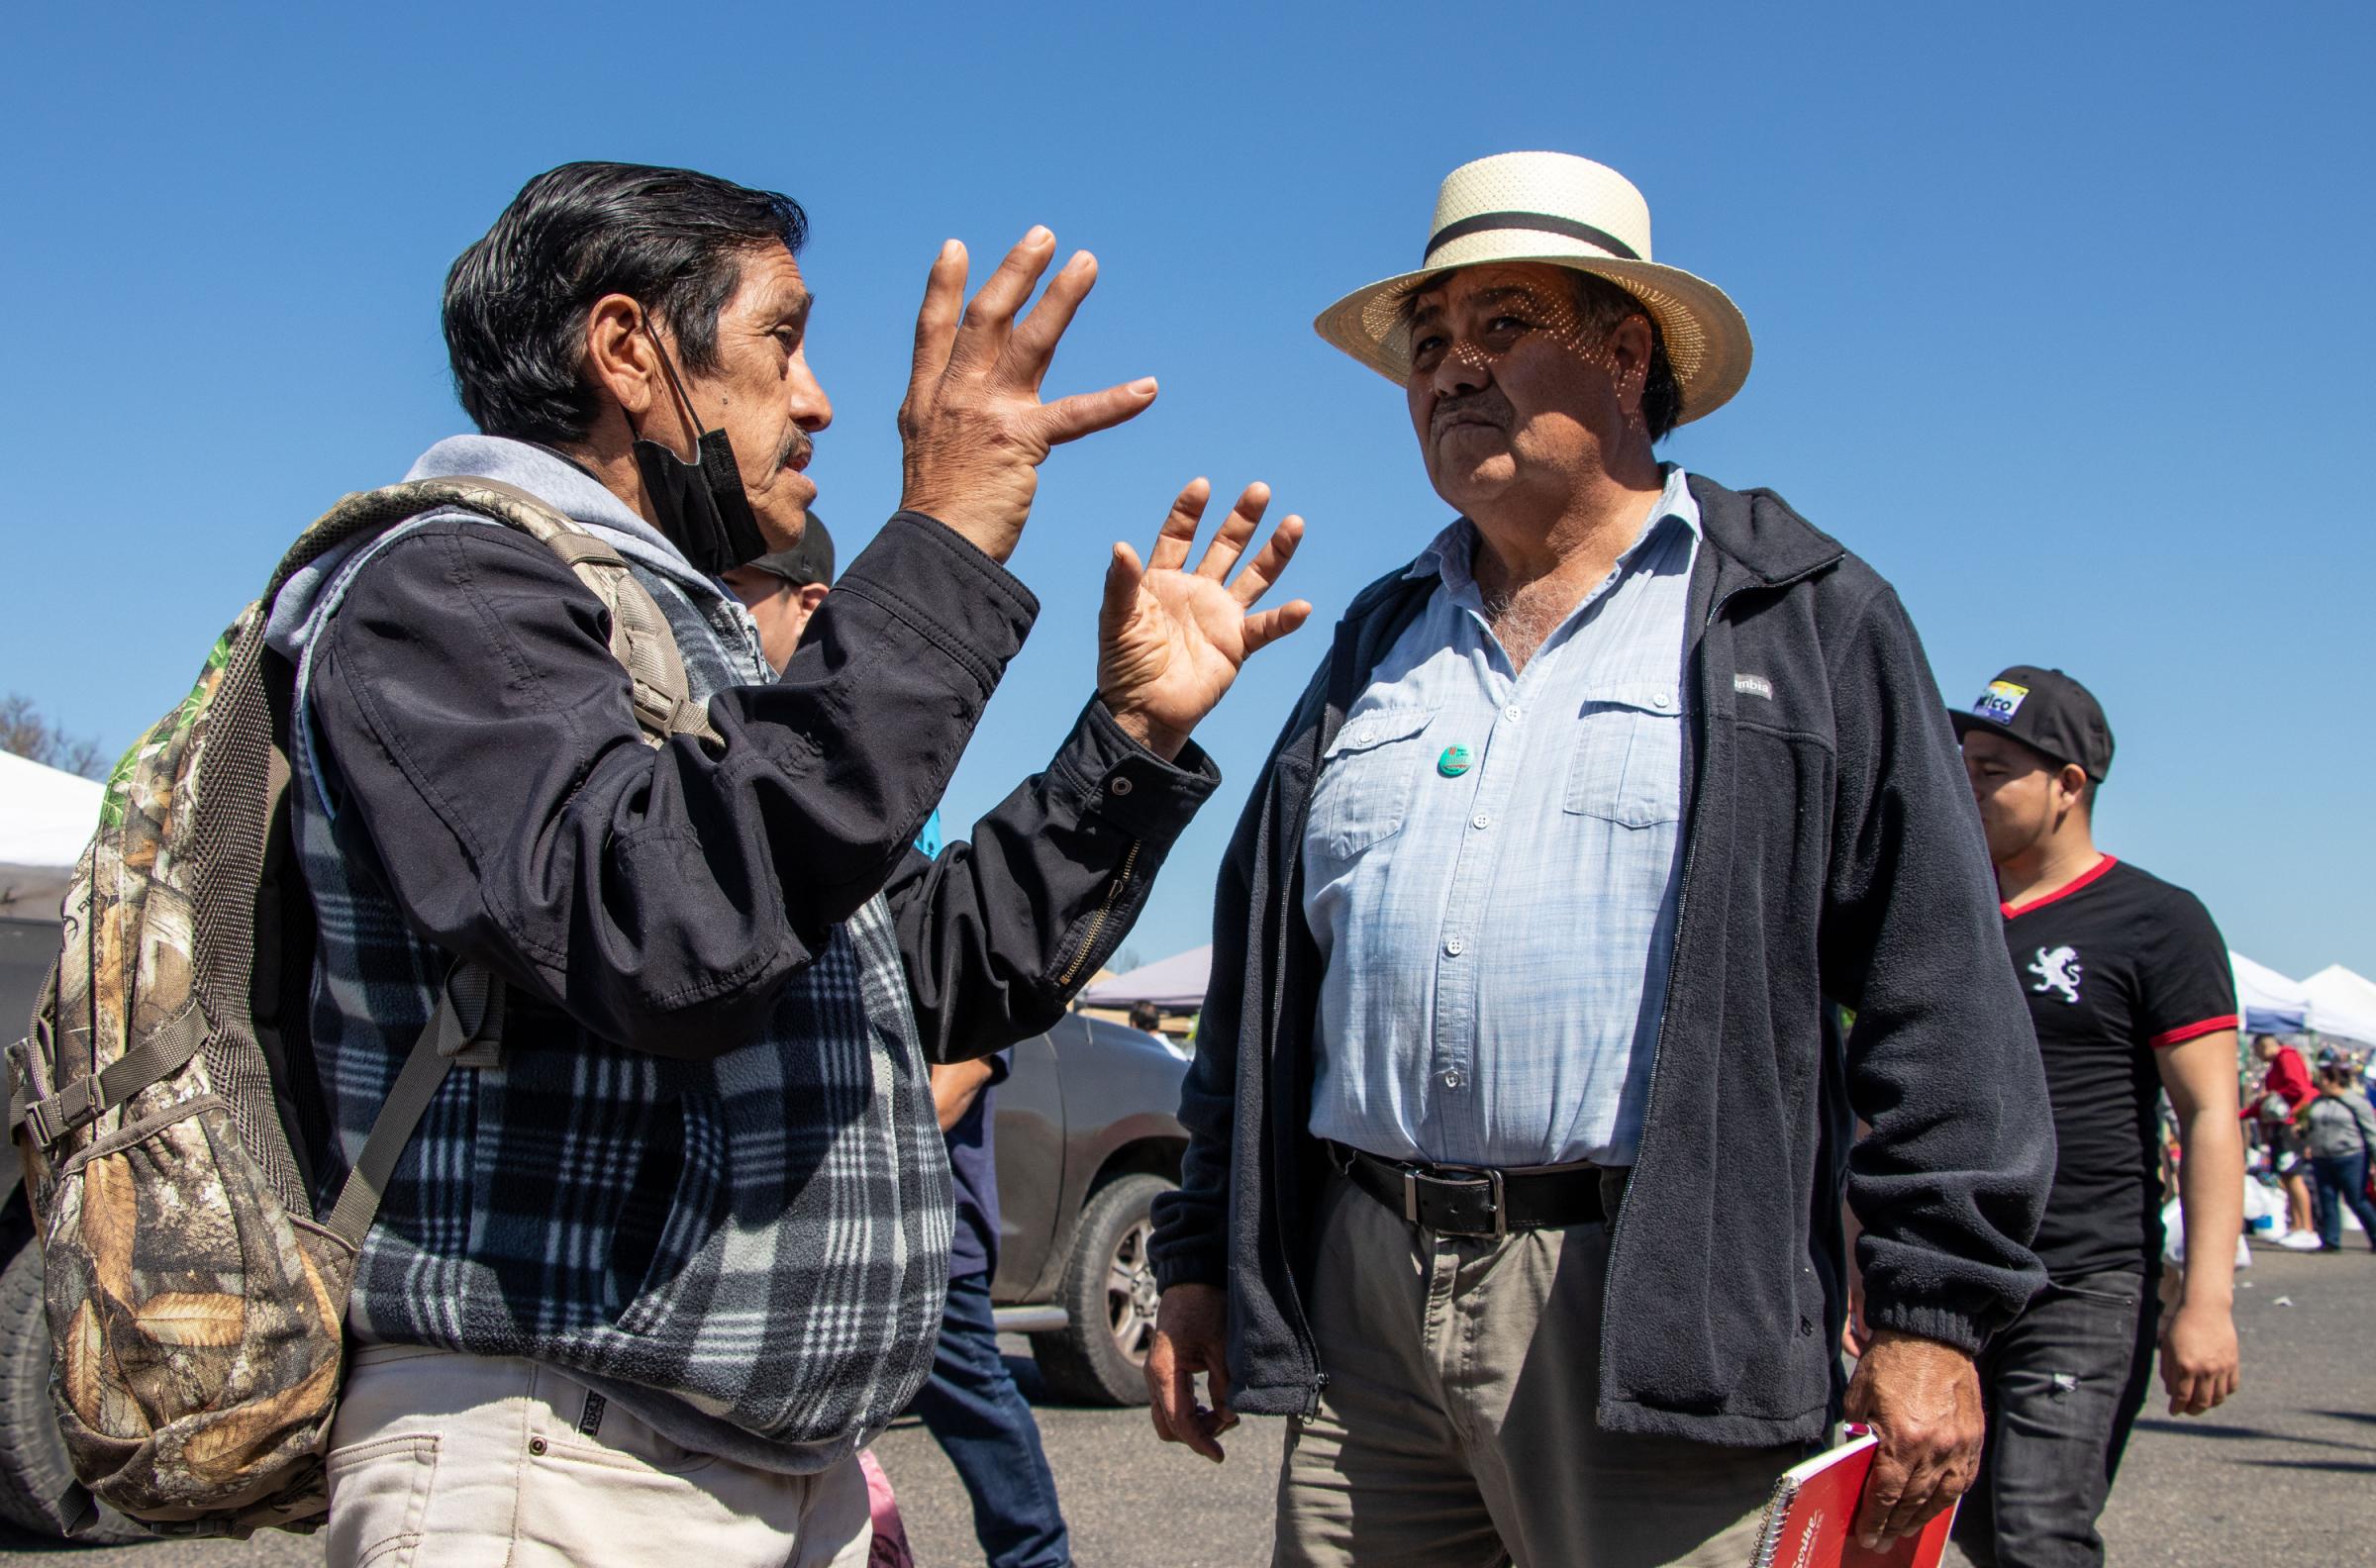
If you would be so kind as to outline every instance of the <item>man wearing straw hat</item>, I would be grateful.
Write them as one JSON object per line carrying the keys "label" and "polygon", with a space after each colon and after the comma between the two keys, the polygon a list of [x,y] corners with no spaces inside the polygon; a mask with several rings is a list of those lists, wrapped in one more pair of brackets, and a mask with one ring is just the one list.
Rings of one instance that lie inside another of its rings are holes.
{"label": "man wearing straw hat", "polygon": [[[1465,165],[1444,182],[1420,268],[1357,291],[1319,317],[1321,336],[1404,386],[1430,485],[1460,517],[1354,600],[1252,795],[1220,878],[1213,976],[1180,1116],[1192,1134],[1180,1191],[1160,1209],[1153,1257],[1165,1295],[1147,1369],[1158,1432],[1211,1458],[1240,1412],[1292,1418],[1276,1529],[1280,1564],[1740,1564],[1771,1485],[1845,1414],[1875,1425],[1882,1444],[1855,1525],[1870,1542],[1907,1533],[1970,1484],[1982,1435],[1974,1353],[2043,1280],[2030,1247],[2053,1167],[2044,1089],[2022,999],[2002,959],[1992,877],[1950,731],[1913,630],[1889,585],[1768,491],[1736,492],[1655,458],[1654,441],[1732,399],[1751,363],[1744,320],[1714,284],[1652,260],[1646,204],[1615,170],[1563,153],[1512,153]],[[1870,1348],[1845,1386],[1835,1349],[1845,1310],[1842,1189],[1857,1216]]]}

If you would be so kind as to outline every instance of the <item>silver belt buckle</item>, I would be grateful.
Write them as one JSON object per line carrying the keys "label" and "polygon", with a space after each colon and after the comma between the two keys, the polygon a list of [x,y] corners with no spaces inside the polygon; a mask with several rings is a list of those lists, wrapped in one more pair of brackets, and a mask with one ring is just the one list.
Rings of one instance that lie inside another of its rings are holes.
{"label": "silver belt buckle", "polygon": [[[1489,1237],[1496,1241],[1506,1238],[1508,1231],[1504,1176],[1501,1170],[1494,1168],[1457,1167],[1444,1166],[1436,1168],[1439,1173],[1459,1172],[1464,1174],[1448,1176],[1451,1181],[1485,1181],[1489,1186],[1493,1225]],[[1422,1173],[1406,1163],[1403,1169],[1404,1219],[1414,1225],[1421,1225],[1418,1184]],[[1444,1175],[1429,1172],[1429,1180],[1446,1180]]]}

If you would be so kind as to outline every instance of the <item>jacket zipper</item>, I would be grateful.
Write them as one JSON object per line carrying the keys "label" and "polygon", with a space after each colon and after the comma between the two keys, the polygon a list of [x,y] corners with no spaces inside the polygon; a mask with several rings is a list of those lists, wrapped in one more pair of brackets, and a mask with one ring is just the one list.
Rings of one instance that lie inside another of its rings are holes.
{"label": "jacket zipper", "polygon": [[[1678,897],[1671,962],[1644,1099],[1640,1136],[1634,1169],[1639,1170],[1655,1124],[1658,1086],[1656,1063],[1671,1017],[1675,989],[1682,972],[1679,960],[1683,951],[1690,890],[1701,837],[1685,821],[1686,851]],[[1779,582],[1738,585],[1711,604],[1701,635],[1691,650],[1694,660],[1704,660],[1705,633],[1714,626],[1730,603],[1749,586],[1787,588],[1835,563],[1836,556]],[[1617,1212],[1609,1217],[1610,1250],[1603,1281],[1616,1277],[1629,1233],[1622,1224],[1623,1211],[1630,1203],[1634,1185],[1629,1181],[1619,1200]],[[1615,1320],[1605,1319],[1598,1352],[1603,1366],[1608,1366],[1608,1345]],[[1705,791],[1694,794],[1693,814],[1705,807]],[[1705,741],[1694,763],[1705,763]],[[1709,706],[1703,701],[1694,706],[1704,717]]]}
{"label": "jacket zipper", "polygon": [[1131,877],[1139,848],[1139,840],[1132,839],[1119,871],[1108,887],[1106,898],[1092,918],[1083,939],[1072,960],[1057,981],[1059,988],[1069,986],[1080,969]]}
{"label": "jacket zipper", "polygon": [[[1292,1317],[1291,1327],[1311,1373],[1303,1415],[1305,1420],[1317,1419],[1329,1377],[1320,1362],[1316,1335],[1312,1332],[1292,1267],[1281,1270],[1286,1283],[1284,1296]],[[1293,815],[1289,833],[1282,838],[1292,859],[1280,893],[1278,927],[1283,936],[1300,913],[1295,909],[1294,878],[1300,871],[1301,845],[1308,821],[1313,789],[1307,788]],[[1264,1069],[1266,1077],[1278,1052],[1279,1022],[1286,964],[1284,949],[1274,956]],[[1328,690],[1324,692],[1315,742],[1311,785],[1316,787],[1330,738],[1327,718],[1336,685],[1333,670]],[[1274,1225],[1280,1237],[1292,1233],[1282,1195],[1282,1182],[1275,1174],[1267,1192]],[[1310,1107],[1307,1103],[1298,1109],[1308,1123]]]}
{"label": "jacket zipper", "polygon": [[[1295,1284],[1295,1269],[1285,1269],[1285,1304],[1293,1318],[1294,1342],[1305,1354],[1305,1365],[1312,1369],[1312,1384],[1305,1391],[1305,1421],[1321,1414],[1321,1393],[1329,1387],[1329,1372],[1321,1364],[1321,1345],[1305,1308],[1305,1298]],[[1295,804],[1295,816],[1280,843],[1288,844],[1288,870],[1278,895],[1278,927],[1284,934],[1297,918],[1295,907],[1295,875],[1301,864],[1305,826],[1312,818],[1312,789],[1305,789],[1305,798]],[[1337,696],[1335,665],[1341,652],[1332,648],[1330,685],[1321,692],[1321,722],[1312,735],[1312,785],[1317,786],[1329,747],[1329,703]],[[1264,1072],[1278,1056],[1278,1018],[1285,979],[1285,947],[1273,954],[1269,1037],[1264,1040]],[[1281,1236],[1291,1233],[1279,1179],[1274,1177],[1269,1188],[1272,1222]],[[1344,612],[1344,628],[1349,628],[1362,605],[1360,600]],[[1308,1120],[1313,1108],[1308,1103],[1299,1108]],[[1341,648],[1348,659],[1353,648]]]}

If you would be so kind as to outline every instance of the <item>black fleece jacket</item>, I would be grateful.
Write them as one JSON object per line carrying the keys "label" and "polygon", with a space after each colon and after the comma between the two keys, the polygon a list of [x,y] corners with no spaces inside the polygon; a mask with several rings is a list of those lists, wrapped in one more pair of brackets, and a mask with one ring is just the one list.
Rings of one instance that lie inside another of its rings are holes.
{"label": "black fleece jacket", "polygon": [[822,950],[834,928],[879,890],[889,902],[925,1053],[936,1062],[981,1056],[1048,1028],[1130,930],[1171,845],[1220,777],[1193,741],[1173,764],[1138,745],[1094,697],[1049,763],[932,859],[908,846],[943,791],[987,701],[1036,617],[1037,600],[1005,569],[935,519],[901,512],[853,561],[813,618],[780,680],[719,691],[707,708],[725,745],[642,745],[600,603],[544,544],[477,522],[433,519],[365,566],[317,652],[313,711],[347,797],[335,828],[351,861],[386,887],[422,935],[510,976],[516,987],[506,1036],[569,1042],[576,1030],[663,1055],[711,1057],[754,1037],[787,979]]}
{"label": "black fleece jacket", "polygon": [[[1902,605],[1881,577],[1764,490],[1739,494],[1693,475],[1705,536],[1694,573],[1685,654],[1693,695],[1686,741],[1683,875],[1675,953],[1637,1161],[1618,1216],[1609,1265],[1599,1419],[1603,1427],[1749,1446],[1819,1438],[1842,1392],[1836,1340],[1845,1310],[1841,1192],[1858,1215],[1868,1322],[1975,1350],[2045,1282],[2030,1246],[2052,1176],[2054,1146],[2039,1056],[2003,945],[1993,881],[1944,706]],[[1179,1116],[1192,1134],[1181,1189],[1159,1203],[1152,1254],[1160,1283],[1226,1286],[1234,1407],[1266,1415],[1312,1412],[1327,1373],[1300,1305],[1323,1156],[1308,1127],[1320,956],[1302,917],[1301,839],[1318,763],[1368,671],[1417,613],[1431,585],[1393,573],[1362,592],[1337,628],[1331,656],[1297,706],[1240,820],[1219,881],[1212,979]],[[1833,1002],[1855,1014],[1842,1039]]]}

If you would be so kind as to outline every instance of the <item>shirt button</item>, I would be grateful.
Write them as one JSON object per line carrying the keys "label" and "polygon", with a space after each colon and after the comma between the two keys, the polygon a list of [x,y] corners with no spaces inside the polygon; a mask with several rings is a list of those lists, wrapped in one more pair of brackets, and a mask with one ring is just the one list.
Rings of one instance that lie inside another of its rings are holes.
{"label": "shirt button", "polygon": [[1348,735],[1348,743],[1355,745],[1365,744],[1369,740],[1370,732],[1365,728],[1355,728]]}
{"label": "shirt button", "polygon": [[1472,817],[1472,828],[1479,830],[1485,830],[1489,825],[1490,819],[1488,814],[1480,813]]}
{"label": "shirt button", "polygon": [[1135,787],[1131,778],[1126,775],[1112,777],[1108,786],[1110,793],[1116,796],[1128,796]]}
{"label": "shirt button", "polygon": [[1505,707],[1503,711],[1504,720],[1514,723],[1519,721],[1522,715],[1522,708],[1516,704],[1512,704]]}
{"label": "shirt button", "polygon": [[1670,707],[1672,699],[1666,693],[1657,693],[1650,698],[1651,706],[1655,709],[1662,711]]}
{"label": "shirt button", "polygon": [[1447,954],[1453,956],[1459,956],[1464,950],[1465,945],[1464,938],[1458,935],[1453,935],[1444,942],[1444,949]]}
{"label": "shirt button", "polygon": [[1466,1083],[1466,1075],[1456,1067],[1445,1070],[1441,1075],[1441,1081],[1446,1089],[1459,1090]]}

